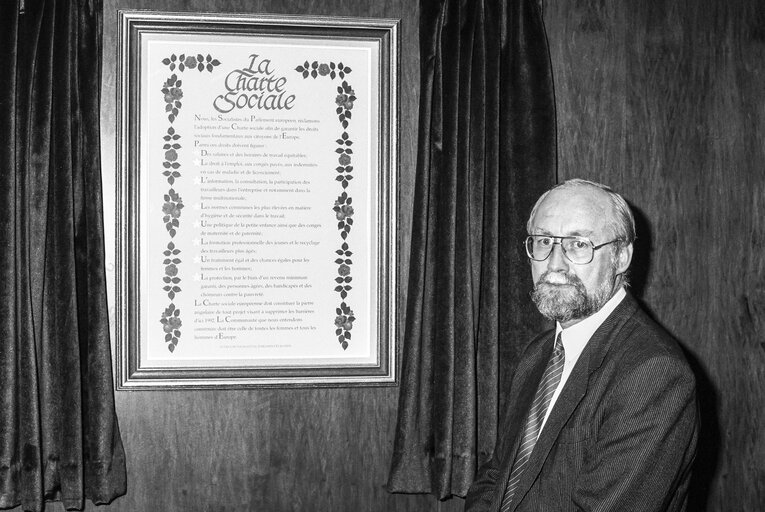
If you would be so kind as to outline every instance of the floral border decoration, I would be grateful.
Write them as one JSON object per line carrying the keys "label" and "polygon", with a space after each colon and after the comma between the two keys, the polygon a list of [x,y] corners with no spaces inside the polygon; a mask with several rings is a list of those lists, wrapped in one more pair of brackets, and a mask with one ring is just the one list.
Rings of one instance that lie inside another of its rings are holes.
{"label": "floral border decoration", "polygon": [[[172,240],[181,226],[181,215],[184,204],[181,196],[173,187],[182,176],[179,155],[182,146],[179,141],[181,136],[172,125],[180,113],[183,97],[182,80],[174,73],[164,81],[160,92],[164,95],[165,109],[170,125],[163,137],[164,143],[162,149],[164,153],[163,169],[162,174],[171,187],[163,194],[162,219],[170,239],[163,253],[163,263],[165,267],[163,279],[163,290],[167,295],[170,302],[163,312],[159,321],[164,331],[168,350],[172,353],[180,340],[182,324],[181,311],[176,305],[174,301],[178,294],[182,292],[180,285],[182,281],[179,268],[182,262],[180,257],[181,251]],[[221,63],[210,55],[204,56],[200,54],[173,54],[161,61],[171,70],[180,73],[193,70],[210,72]]]}
{"label": "floral border decoration", "polygon": [[352,198],[347,190],[353,177],[353,142],[347,130],[352,119],[352,109],[357,98],[352,87],[345,79],[353,70],[342,63],[329,62],[323,63],[316,61],[311,62],[305,61],[302,65],[298,65],[295,69],[305,79],[323,77],[327,77],[331,80],[338,78],[343,81],[338,85],[335,101],[338,120],[343,130],[336,142],[336,152],[339,164],[335,169],[337,174],[335,178],[342,188],[342,192],[335,201],[332,209],[338,222],[337,228],[340,236],[340,247],[334,252],[338,255],[334,261],[337,266],[337,275],[334,279],[336,285],[333,290],[339,294],[340,304],[336,309],[335,326],[335,333],[343,350],[347,349],[353,324],[356,319],[353,311],[346,301],[352,288],[352,252],[347,241],[352,229],[354,211]]}

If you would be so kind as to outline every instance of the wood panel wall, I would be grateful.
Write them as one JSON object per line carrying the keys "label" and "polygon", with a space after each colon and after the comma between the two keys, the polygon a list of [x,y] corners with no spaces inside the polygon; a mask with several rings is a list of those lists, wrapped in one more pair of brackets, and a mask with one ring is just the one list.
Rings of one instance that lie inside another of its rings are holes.
{"label": "wood panel wall", "polygon": [[702,435],[690,511],[765,511],[765,205],[765,3],[760,0],[645,0],[638,2],[612,2],[605,0],[547,1],[545,17],[554,71],[558,115],[559,179],[579,177],[605,182],[623,193],[639,214],[636,259],[633,274],[634,288],[653,315],[681,341],[697,373],[702,411]]}
{"label": "wood panel wall", "polygon": [[[390,462],[396,418],[398,387],[372,388],[153,392],[117,391],[116,404],[128,465],[128,493],[105,508],[88,505],[87,509],[120,512],[169,512],[394,511],[433,511],[448,510],[431,496],[390,495],[384,489]],[[400,281],[406,283],[416,144],[417,103],[419,95],[418,2],[405,0],[268,0],[174,1],[104,0],[104,56],[102,108],[102,145],[107,231],[113,223],[115,159],[117,9],[145,9],[179,11],[332,15],[401,18],[400,127]],[[113,233],[108,233],[107,253],[113,250]],[[406,288],[402,285],[398,295],[403,307]]]}
{"label": "wood panel wall", "polygon": [[[545,15],[556,83],[560,178],[582,177],[604,182],[623,192],[637,211],[639,235],[632,287],[655,317],[681,340],[698,374],[703,421],[702,442],[690,511],[765,511],[765,255],[765,8],[762,0],[644,0],[640,2],[611,2],[607,0],[546,0]],[[398,388],[151,392],[117,392],[116,403],[128,460],[129,493],[105,508],[88,505],[87,510],[150,511],[458,511],[463,507],[459,498],[442,503],[429,496],[390,495],[384,491],[394,433]],[[173,1],[106,0],[102,135],[108,253],[112,251],[115,159],[117,8],[401,17],[400,278],[406,283],[412,183],[414,172],[419,71],[416,0],[267,0]],[[403,305],[406,288],[398,290]]]}

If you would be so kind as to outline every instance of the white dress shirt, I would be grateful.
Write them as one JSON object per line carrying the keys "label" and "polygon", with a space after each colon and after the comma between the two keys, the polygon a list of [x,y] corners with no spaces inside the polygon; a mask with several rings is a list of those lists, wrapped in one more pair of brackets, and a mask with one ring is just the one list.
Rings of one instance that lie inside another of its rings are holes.
{"label": "white dress shirt", "polygon": [[562,328],[560,324],[556,322],[556,338],[560,332],[565,352],[564,369],[559,383],[548,407],[540,431],[541,432],[560,394],[578,359],[587,344],[594,333],[625,297],[627,293],[622,286],[614,295],[599,311],[566,329]]}

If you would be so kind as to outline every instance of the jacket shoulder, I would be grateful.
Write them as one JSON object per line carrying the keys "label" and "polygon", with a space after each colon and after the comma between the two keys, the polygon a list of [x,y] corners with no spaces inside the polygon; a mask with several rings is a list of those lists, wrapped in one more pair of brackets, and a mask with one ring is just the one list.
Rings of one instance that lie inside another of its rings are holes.
{"label": "jacket shoulder", "polygon": [[691,370],[680,344],[675,337],[646,313],[639,305],[623,325],[616,337],[616,342],[612,348],[616,357],[623,364],[635,366],[655,358],[663,359],[677,369],[692,376]]}

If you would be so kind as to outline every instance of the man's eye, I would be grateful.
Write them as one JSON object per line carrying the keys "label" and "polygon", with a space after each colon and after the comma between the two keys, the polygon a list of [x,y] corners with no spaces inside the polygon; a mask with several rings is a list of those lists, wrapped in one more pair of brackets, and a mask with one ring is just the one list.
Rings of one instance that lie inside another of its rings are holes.
{"label": "man's eye", "polygon": [[538,238],[536,244],[541,247],[546,247],[551,246],[553,242],[552,238],[548,237],[544,237],[542,238]]}
{"label": "man's eye", "polygon": [[586,241],[577,239],[573,240],[571,246],[576,250],[582,250],[588,247],[589,245]]}

